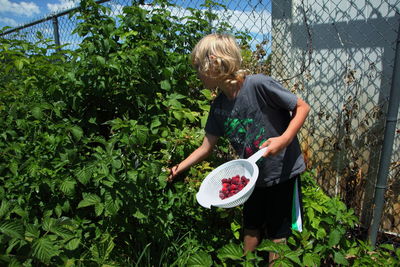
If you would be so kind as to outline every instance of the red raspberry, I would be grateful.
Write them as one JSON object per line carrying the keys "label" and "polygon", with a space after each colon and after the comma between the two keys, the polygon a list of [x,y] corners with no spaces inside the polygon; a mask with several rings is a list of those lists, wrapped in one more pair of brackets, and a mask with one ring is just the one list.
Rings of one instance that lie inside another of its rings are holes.
{"label": "red raspberry", "polygon": [[240,191],[247,185],[250,180],[244,176],[237,175],[230,178],[225,178],[221,179],[222,187],[222,188],[219,192],[219,196],[222,200],[223,199],[230,197],[236,194]]}

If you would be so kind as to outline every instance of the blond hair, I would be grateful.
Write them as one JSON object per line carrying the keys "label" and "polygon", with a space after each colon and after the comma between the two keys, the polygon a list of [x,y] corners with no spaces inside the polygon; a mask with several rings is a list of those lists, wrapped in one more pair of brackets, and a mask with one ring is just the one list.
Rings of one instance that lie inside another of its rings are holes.
{"label": "blond hair", "polygon": [[242,82],[249,71],[240,69],[242,61],[241,53],[240,49],[233,36],[226,34],[213,33],[202,38],[193,49],[191,56],[192,65],[197,69],[197,71],[207,76],[220,79],[228,83],[233,83]]}

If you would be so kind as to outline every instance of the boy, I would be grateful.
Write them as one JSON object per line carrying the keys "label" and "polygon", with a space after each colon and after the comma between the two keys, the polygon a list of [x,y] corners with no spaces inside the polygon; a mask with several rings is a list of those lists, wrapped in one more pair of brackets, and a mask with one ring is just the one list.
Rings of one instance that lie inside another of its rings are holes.
{"label": "boy", "polygon": [[[273,79],[262,74],[250,75],[244,70],[240,70],[241,60],[240,49],[232,36],[225,34],[211,34],[204,37],[194,48],[191,59],[200,79],[206,88],[213,89],[218,88],[221,92],[212,103],[205,129],[206,133],[201,146],[179,164],[171,168],[170,182],[180,173],[203,160],[211,154],[219,136],[226,136],[230,141],[233,147],[241,158],[247,158],[261,148],[268,147],[262,158],[257,163],[260,170],[255,189],[250,197],[245,203],[243,209],[244,235],[244,251],[253,251],[260,242],[263,227],[265,226],[268,238],[276,242],[284,241],[291,234],[292,210],[292,202],[294,189],[300,174],[305,170],[305,164],[301,152],[299,143],[296,135],[303,124],[310,109],[308,104],[284,88]],[[270,253],[270,263],[277,256]]]}

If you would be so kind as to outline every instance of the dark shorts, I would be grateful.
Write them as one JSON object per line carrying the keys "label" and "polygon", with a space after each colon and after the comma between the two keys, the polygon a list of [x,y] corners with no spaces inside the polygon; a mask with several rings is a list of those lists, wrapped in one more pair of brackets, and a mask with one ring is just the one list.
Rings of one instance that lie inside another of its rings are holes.
{"label": "dark shorts", "polygon": [[[296,229],[301,231],[301,210],[300,176],[296,176],[280,184],[264,188],[256,187],[248,200],[244,203],[243,216],[244,229],[251,230],[260,230],[261,233],[265,233],[266,237],[270,239],[275,239],[286,238],[290,236],[292,232],[292,227]],[[294,194],[295,184],[297,179],[297,190]]]}

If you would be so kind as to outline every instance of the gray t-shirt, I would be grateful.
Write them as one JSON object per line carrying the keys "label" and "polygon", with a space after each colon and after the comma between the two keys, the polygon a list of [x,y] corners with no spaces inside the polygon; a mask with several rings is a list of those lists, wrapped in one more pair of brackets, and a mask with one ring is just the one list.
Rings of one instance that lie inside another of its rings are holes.
{"label": "gray t-shirt", "polygon": [[[240,158],[247,158],[259,150],[259,146],[269,138],[279,136],[286,130],[291,119],[291,111],[293,111],[297,103],[297,96],[290,92],[271,77],[261,74],[247,76],[241,89],[235,99],[229,100],[223,93],[219,94],[212,104],[205,129],[207,133],[217,136],[224,136],[228,138],[236,151]],[[305,164],[302,155],[297,137],[296,137],[289,146],[276,155],[261,159],[257,162],[260,172],[256,185],[264,187],[274,185],[285,181],[301,173],[305,170]]]}

